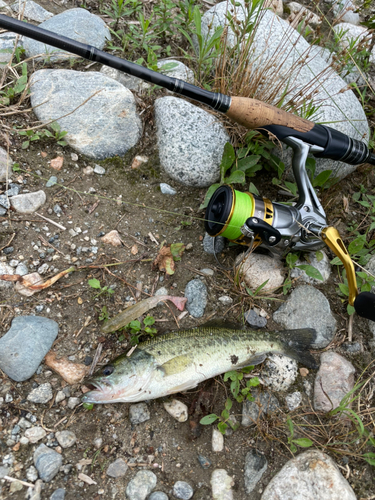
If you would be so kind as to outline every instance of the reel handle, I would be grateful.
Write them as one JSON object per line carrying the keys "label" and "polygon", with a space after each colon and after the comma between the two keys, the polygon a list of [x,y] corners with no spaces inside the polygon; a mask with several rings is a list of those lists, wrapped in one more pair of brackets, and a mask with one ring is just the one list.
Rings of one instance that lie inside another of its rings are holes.
{"label": "reel handle", "polygon": [[362,317],[375,322],[375,294],[368,292],[361,292],[356,298],[354,302],[354,307],[357,314]]}

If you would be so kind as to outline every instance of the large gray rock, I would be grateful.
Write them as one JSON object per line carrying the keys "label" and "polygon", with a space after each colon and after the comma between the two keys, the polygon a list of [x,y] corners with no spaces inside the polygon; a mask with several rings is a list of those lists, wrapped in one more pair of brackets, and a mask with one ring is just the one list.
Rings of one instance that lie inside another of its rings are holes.
{"label": "large gray rock", "polygon": [[[310,45],[301,35],[286,22],[269,10],[262,13],[258,22],[257,30],[252,47],[251,64],[249,78],[255,78],[261,68],[265,68],[264,73],[264,82],[258,85],[254,97],[263,100],[266,92],[273,94],[273,89],[279,86],[278,99],[287,88],[291,89],[284,100],[285,104],[300,92],[305,96],[305,100],[311,100],[319,109],[318,114],[311,120],[318,120],[360,141],[364,136],[367,141],[370,133],[365,112],[353,91],[339,92],[347,86],[345,81],[330,68],[328,63],[314,53],[312,57],[309,57]],[[215,28],[226,24],[226,11],[229,3],[225,1],[216,5],[206,12],[202,19],[202,34],[212,33]],[[353,171],[355,167],[343,163],[325,159],[317,159],[316,173],[325,170],[332,170],[335,176],[342,178]],[[236,16],[240,20],[244,20],[244,0],[238,0]],[[234,41],[233,31],[228,27],[228,44],[232,45]]]}
{"label": "large gray rock", "polygon": [[43,481],[48,482],[52,480],[57,474],[62,464],[62,456],[58,453],[52,449],[43,444],[42,444],[34,451],[34,464],[37,470],[38,470],[39,476]]}
{"label": "large gray rock", "polygon": [[[0,262],[0,274],[6,274],[13,275],[14,273],[14,268],[3,262]],[[3,280],[0,280],[0,290],[2,290],[12,288],[13,284],[12,282]]]}
{"label": "large gray rock", "polygon": [[354,385],[354,377],[355,369],[350,362],[338,354],[331,351],[327,351],[322,354],[320,367],[315,380],[314,389],[314,406],[315,410],[319,410],[327,412],[338,407],[345,395],[353,389]]}
{"label": "large gray rock", "polygon": [[216,182],[220,175],[220,165],[225,143],[229,141],[229,137],[221,123],[210,113],[184,100],[170,96],[157,99],[155,103],[155,113],[160,160],[161,166],[169,176],[184,185],[198,187],[206,187]]}
{"label": "large gray rock", "polygon": [[45,203],[46,199],[46,193],[42,190],[30,193],[26,193],[17,195],[10,198],[10,203],[12,207],[16,212],[24,214],[29,214],[33,213],[41,207]]}
{"label": "large gray rock", "polygon": [[316,268],[322,275],[323,281],[308,276],[304,270],[297,267],[294,267],[291,272],[291,278],[299,278],[299,282],[302,282],[310,284],[320,284],[325,283],[329,279],[331,272],[331,267],[329,259],[324,251],[320,251],[319,254],[321,257],[319,261],[316,255],[318,252],[308,252],[308,261],[299,259],[296,261],[295,266],[304,265],[308,264]]}
{"label": "large gray rock", "polygon": [[[91,45],[99,49],[103,48],[107,39],[110,39],[110,35],[109,30],[102,19],[95,15],[89,13],[86,9],[77,8],[68,10],[45,21],[39,27],[70,38],[77,41]],[[51,61],[60,61],[76,57],[72,54],[61,50],[40,42],[25,37],[24,42],[24,46],[27,57],[33,57],[42,54],[46,54],[43,58],[47,58]]]}
{"label": "large gray rock", "polygon": [[117,155],[122,156],[137,143],[141,135],[142,127],[141,121],[136,111],[135,100],[131,92],[119,83],[98,72],[80,72],[69,70],[45,70],[38,71],[32,75],[31,94],[31,102],[38,119],[45,123],[55,119],[62,129],[68,132],[64,140],[77,151],[95,159],[103,159]]}
{"label": "large gray rock", "polygon": [[351,0],[339,0],[333,4],[333,12],[338,20],[342,22],[349,23],[353,25],[360,25],[360,17],[358,13],[354,12],[357,8]]}
{"label": "large gray rock", "polygon": [[126,495],[129,500],[145,500],[151,492],[155,487],[157,482],[157,478],[155,474],[148,470],[141,470],[136,474],[134,478],[129,481],[126,488]]}
{"label": "large gray rock", "polygon": [[[0,35],[0,63],[7,63],[11,58],[12,53],[18,36],[14,33],[8,32]],[[22,37],[18,37],[18,41],[17,46],[22,48],[22,40],[21,42]],[[1,175],[1,165],[0,167],[0,177]],[[7,52],[1,52],[5,50]],[[1,163],[1,157],[0,159],[0,165]],[[1,150],[0,153],[1,156]]]}
{"label": "large gray rock", "polygon": [[19,13],[23,13],[24,17],[29,19],[40,23],[45,21],[53,16],[53,14],[45,9],[41,6],[31,0],[21,0],[23,1],[18,1],[11,5],[11,9],[15,12]]}
{"label": "large gray rock", "polygon": [[264,292],[267,291],[275,291],[282,286],[285,278],[285,269],[281,260],[278,258],[267,255],[256,253],[250,253],[247,257],[243,258],[244,254],[239,255],[236,261],[236,266],[239,273],[250,289],[254,291],[267,281],[261,290]]}
{"label": "large gray rock", "polygon": [[[12,158],[8,155],[7,151],[2,148],[0,148],[0,182],[3,182],[7,180],[11,175],[13,162]],[[0,41],[0,49],[2,48],[1,45],[1,38]],[[0,52],[0,63],[2,54]]]}
{"label": "large gray rock", "polygon": [[328,455],[316,450],[309,450],[299,455],[295,458],[291,460],[275,475],[267,486],[260,500],[356,500],[356,497],[350,485],[342,475],[334,462]]}
{"label": "large gray rock", "polygon": [[191,315],[196,318],[202,317],[204,313],[205,308],[207,304],[207,287],[200,279],[196,279],[191,281],[186,285],[185,292],[185,297],[188,298],[186,308]]}
{"label": "large gray rock", "polygon": [[45,355],[51,347],[58,334],[58,324],[54,321],[48,318],[33,316],[20,316],[13,319],[11,327],[5,335],[0,340],[0,368],[12,379],[19,382],[29,379],[34,374]]}
{"label": "large gray rock", "polygon": [[286,329],[314,328],[317,334],[315,341],[311,347],[317,349],[325,348],[332,340],[336,331],[336,321],[332,314],[328,300],[320,291],[309,285],[304,285],[296,288],[292,293],[289,298],[273,315],[273,319]]}

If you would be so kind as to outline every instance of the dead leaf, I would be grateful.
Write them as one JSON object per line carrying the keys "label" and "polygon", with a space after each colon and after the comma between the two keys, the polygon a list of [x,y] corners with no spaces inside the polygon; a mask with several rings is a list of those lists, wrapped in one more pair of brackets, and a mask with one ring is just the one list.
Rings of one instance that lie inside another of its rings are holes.
{"label": "dead leaf", "polygon": [[131,249],[131,254],[134,255],[138,254],[138,247],[135,243]]}
{"label": "dead leaf", "polygon": [[122,242],[119,234],[117,230],[112,230],[114,231],[111,231],[102,237],[101,240],[105,243],[110,244],[116,247],[122,245]]}
{"label": "dead leaf", "polygon": [[175,265],[172,253],[169,244],[168,246],[164,246],[160,249],[158,254],[156,258],[153,263],[153,266],[158,268],[160,271],[164,272],[169,275],[173,275],[175,271]]}
{"label": "dead leaf", "polygon": [[78,480],[79,479],[86,483],[90,485],[97,484],[94,480],[85,474],[84,473],[80,473],[78,476]]}
{"label": "dead leaf", "polygon": [[347,213],[349,213],[349,201],[348,197],[344,196],[343,197],[343,203],[344,211]]}
{"label": "dead leaf", "polygon": [[60,156],[59,156],[54,159],[51,160],[50,164],[51,168],[55,169],[55,170],[59,171],[62,169],[63,165],[64,158]]}
{"label": "dead leaf", "polygon": [[45,364],[50,368],[60,375],[68,384],[73,385],[79,383],[87,374],[89,370],[89,367],[82,364],[72,362],[64,358],[57,359],[56,353],[50,350],[45,357]]}

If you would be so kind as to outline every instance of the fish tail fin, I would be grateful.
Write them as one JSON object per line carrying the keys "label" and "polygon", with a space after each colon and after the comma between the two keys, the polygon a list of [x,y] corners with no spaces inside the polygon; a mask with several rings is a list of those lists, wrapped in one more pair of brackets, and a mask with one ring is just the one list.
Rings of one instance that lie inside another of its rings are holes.
{"label": "fish tail fin", "polygon": [[318,366],[313,356],[310,354],[309,350],[315,342],[317,334],[315,329],[309,328],[304,328],[302,329],[287,330],[280,332],[280,339],[284,345],[285,349],[285,354],[289,356],[307,367],[313,369],[317,369]]}

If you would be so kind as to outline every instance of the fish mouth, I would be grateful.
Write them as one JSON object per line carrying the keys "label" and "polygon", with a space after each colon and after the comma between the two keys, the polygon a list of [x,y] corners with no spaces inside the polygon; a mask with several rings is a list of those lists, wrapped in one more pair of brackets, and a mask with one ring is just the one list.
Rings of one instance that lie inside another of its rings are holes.
{"label": "fish mouth", "polygon": [[105,401],[103,400],[108,400],[109,396],[108,386],[104,385],[97,381],[90,379],[86,381],[85,380],[84,384],[89,390],[89,392],[85,393],[82,398],[82,402],[87,403],[100,403]]}

